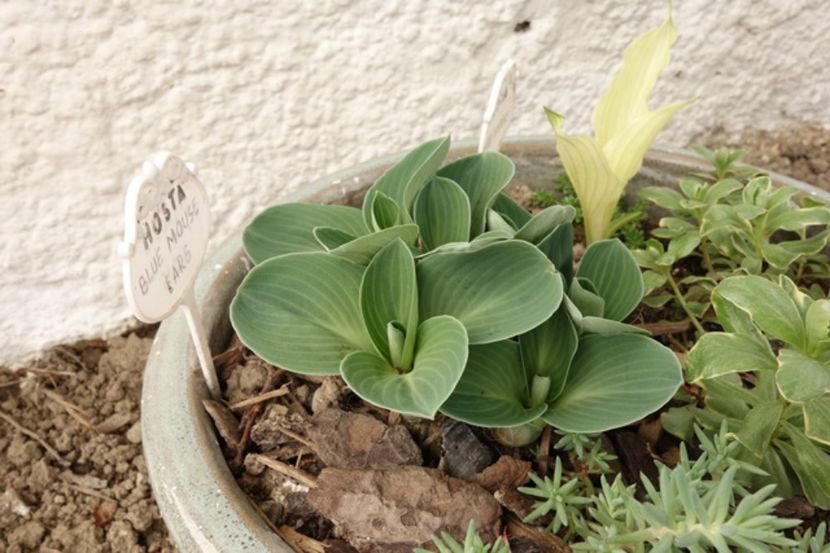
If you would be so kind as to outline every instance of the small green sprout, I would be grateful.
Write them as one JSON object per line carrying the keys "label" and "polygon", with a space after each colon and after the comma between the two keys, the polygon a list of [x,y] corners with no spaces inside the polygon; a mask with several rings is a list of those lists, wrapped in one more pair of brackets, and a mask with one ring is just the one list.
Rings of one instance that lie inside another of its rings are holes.
{"label": "small green sprout", "polygon": [[[452,536],[445,532],[443,532],[441,537],[433,536],[432,540],[438,550],[439,553],[510,553],[509,543],[502,536],[491,544],[485,544],[476,531],[475,521],[471,520],[469,524],[463,545],[456,541]],[[415,549],[413,553],[431,553],[426,549]]]}
{"label": "small green sprout", "polygon": [[530,472],[529,476],[536,487],[520,487],[519,491],[527,495],[539,498],[530,514],[525,517],[524,522],[532,522],[553,512],[553,517],[547,528],[552,532],[558,532],[560,528],[572,525],[577,519],[581,518],[580,507],[590,503],[591,499],[580,495],[579,480],[573,479],[563,483],[563,469],[561,459],[557,458],[552,478],[545,476],[543,480],[537,475]]}

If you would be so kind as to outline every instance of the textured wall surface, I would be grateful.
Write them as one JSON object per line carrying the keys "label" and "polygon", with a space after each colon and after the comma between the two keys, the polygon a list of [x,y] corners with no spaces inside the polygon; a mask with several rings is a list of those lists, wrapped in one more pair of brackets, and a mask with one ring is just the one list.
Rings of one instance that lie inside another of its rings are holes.
{"label": "textured wall surface", "polygon": [[[519,109],[510,133],[547,132],[542,103],[568,114],[570,129],[587,129],[592,106],[618,64],[625,44],[642,31],[660,23],[666,10],[663,0],[557,0],[455,1],[323,0],[312,2],[181,2],[88,0],[3,0],[0,9],[0,362],[12,360],[53,342],[109,331],[128,319],[114,247],[122,232],[122,195],[131,176],[152,152],[166,148],[196,162],[212,200],[215,244],[269,202],[326,173],[449,131],[457,138],[475,137],[493,76],[504,59],[513,56],[519,67]],[[698,96],[701,101],[681,114],[659,140],[682,145],[693,135],[720,126],[733,133],[749,127],[771,128],[800,120],[830,124],[829,3],[822,0],[679,0],[674,10],[680,36],[654,101]],[[516,23],[529,21],[526,31],[517,33]]]}

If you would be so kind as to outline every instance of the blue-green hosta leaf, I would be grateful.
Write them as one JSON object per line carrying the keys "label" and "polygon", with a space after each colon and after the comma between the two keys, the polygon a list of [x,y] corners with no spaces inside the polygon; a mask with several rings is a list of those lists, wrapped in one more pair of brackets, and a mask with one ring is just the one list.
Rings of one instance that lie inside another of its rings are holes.
{"label": "blue-green hosta leaf", "polygon": [[830,396],[825,395],[805,402],[803,406],[803,411],[805,422],[805,434],[810,438],[825,445],[830,446]]}
{"label": "blue-green hosta leaf", "polygon": [[773,337],[784,341],[796,347],[802,347],[805,337],[804,325],[798,309],[793,301],[781,287],[762,277],[756,276],[738,276],[725,279],[716,288],[717,294],[737,307],[749,313],[754,323],[763,331]]}
{"label": "blue-green hosta leaf", "polygon": [[812,441],[800,430],[788,424],[783,424],[784,431],[789,441],[777,440],[775,445],[789,463],[798,478],[805,496],[812,505],[830,511],[830,454],[817,444]]}
{"label": "blue-green hosta leaf", "polygon": [[689,353],[687,363],[686,376],[689,381],[694,382],[701,380],[714,378],[731,373],[739,373],[763,370],[774,371],[778,366],[777,361],[767,342],[758,340],[751,335],[718,332],[704,334]]}
{"label": "blue-green hosta leaf", "polygon": [[576,212],[572,206],[555,205],[547,208],[541,211],[536,214],[515,233],[515,239],[524,240],[535,244],[541,241],[554,230],[562,225],[572,223]]}
{"label": "blue-green hosta leaf", "polygon": [[406,218],[402,216],[400,207],[394,200],[384,193],[379,191],[375,191],[372,207],[372,220],[373,230],[378,231],[406,222]]}
{"label": "blue-green hosta leaf", "polygon": [[531,218],[531,214],[505,194],[501,192],[496,198],[492,205],[492,209],[512,222],[516,225],[514,229],[519,228],[528,222]]}
{"label": "blue-green hosta leaf", "polygon": [[313,230],[313,235],[320,245],[327,251],[338,247],[357,238],[341,230],[331,227],[315,227]]}
{"label": "blue-green hosta leaf", "polygon": [[411,219],[409,211],[417,194],[425,183],[435,174],[449,151],[450,143],[450,136],[432,140],[422,144],[410,152],[400,161],[389,169],[375,182],[366,195],[363,206],[363,216],[365,224],[368,228],[372,228],[375,194],[381,191],[395,202],[401,210],[400,214],[402,221],[408,223]]}
{"label": "blue-green hosta leaf", "polygon": [[639,266],[630,251],[617,239],[596,241],[587,248],[580,262],[576,276],[589,280],[594,286],[598,295],[605,300],[605,318],[621,321],[640,303],[644,292],[644,286]]}
{"label": "blue-green hosta leaf", "polygon": [[563,282],[550,261],[532,245],[523,241],[507,240],[487,245],[480,249],[471,251],[436,253],[422,258],[417,265],[419,293],[420,320],[443,314],[454,316],[464,324],[471,344],[489,343],[512,337],[527,331],[547,320],[561,303]]}
{"label": "blue-green hosta leaf", "polygon": [[485,228],[489,231],[496,231],[509,233],[511,236],[515,233],[517,225],[506,215],[501,214],[491,208],[487,212],[487,220]]}
{"label": "blue-green hosta leaf", "polygon": [[347,260],[322,252],[307,252],[284,255],[270,259],[256,266],[243,280],[230,307],[231,322],[241,341],[261,358],[272,364],[293,372],[322,375],[337,374],[342,358],[354,351],[373,351],[372,342],[365,329],[358,301],[361,279],[365,268]]}
{"label": "blue-green hosta leaf", "polygon": [[482,233],[485,229],[488,211],[500,193],[513,177],[515,167],[512,161],[502,154],[495,152],[485,152],[464,157],[440,169],[438,175],[455,181],[465,192],[469,198],[471,210],[471,223],[469,236],[473,238]]}
{"label": "blue-green hosta leaf", "polygon": [[779,401],[772,401],[761,403],[753,407],[742,421],[739,429],[735,436],[739,442],[757,457],[763,457],[778,426],[784,409],[784,404]]}
{"label": "blue-green hosta leaf", "polygon": [[670,400],[682,383],[680,363],[672,351],[650,338],[633,334],[594,335],[581,338],[565,388],[543,416],[544,420],[556,428],[572,433],[596,433],[627,425],[657,410]]}
{"label": "blue-green hosta leaf", "polygon": [[432,250],[444,244],[455,242],[468,242],[471,216],[469,199],[466,194],[457,183],[449,179],[437,176],[424,186],[416,198],[413,210],[413,216],[420,229],[421,237],[427,250]]}
{"label": "blue-green hosta leaf", "polygon": [[[394,363],[396,358],[402,358],[406,366],[395,369],[409,369],[413,354],[418,323],[418,302],[414,260],[409,247],[400,240],[395,240],[380,251],[369,264],[363,276],[360,291],[360,303],[365,324],[368,332],[377,349],[386,360]],[[396,347],[396,356],[391,354],[388,330],[389,323],[396,323],[402,326],[405,334],[403,343]]]}
{"label": "blue-green hosta leaf", "polygon": [[468,357],[468,346],[465,329],[460,322],[448,316],[440,316],[425,321],[418,327],[413,369],[405,373],[398,372],[384,359],[375,354],[362,351],[352,353],[344,359],[340,368],[342,376],[352,390],[363,399],[380,407],[408,415],[413,415],[432,419],[439,408],[451,394],[461,378]]}
{"label": "blue-green hosta leaf", "polygon": [[522,425],[537,419],[547,408],[546,403],[529,408],[529,394],[527,377],[521,362],[518,342],[506,340],[485,345],[471,346],[467,366],[462,377],[453,393],[441,409],[443,413],[455,419],[478,426],[496,428],[502,428]]}
{"label": "blue-green hosta leaf", "polygon": [[573,303],[583,316],[587,316],[602,317],[605,311],[605,300],[598,294],[596,289],[591,281],[577,276],[571,282],[568,292],[568,296]]}
{"label": "blue-green hosta leaf", "polygon": [[388,228],[374,233],[365,235],[331,250],[330,253],[336,256],[344,258],[360,265],[367,265],[377,253],[387,245],[399,239],[408,244],[413,244],[418,238],[418,226],[414,224],[407,224]]}
{"label": "blue-green hosta leaf", "polygon": [[554,314],[545,322],[519,337],[520,348],[522,363],[530,379],[535,375],[549,377],[551,381],[549,397],[552,399],[558,396],[565,384],[571,363],[577,349],[578,341],[578,333],[564,306],[560,306]]}
{"label": "blue-green hosta leaf", "polygon": [[554,265],[561,274],[565,280],[566,285],[569,285],[573,277],[573,227],[571,223],[561,225],[555,229],[538,243],[537,246]]}
{"label": "blue-green hosta leaf", "polygon": [[577,326],[582,334],[597,334],[601,335],[622,334],[631,334],[650,335],[648,330],[632,325],[601,317],[589,316],[582,317]]}
{"label": "blue-green hosta leaf", "polygon": [[243,232],[243,243],[247,253],[256,264],[269,258],[288,253],[308,251],[321,251],[325,248],[318,242],[313,233],[314,227],[329,227],[354,236],[366,235],[368,231],[358,209],[345,206],[289,203],[271,207],[256,216]]}
{"label": "blue-green hosta leaf", "polygon": [[786,348],[781,350],[779,357],[780,367],[776,374],[776,384],[782,396],[789,401],[799,403],[819,397],[830,392],[830,366],[824,364],[795,350]]}

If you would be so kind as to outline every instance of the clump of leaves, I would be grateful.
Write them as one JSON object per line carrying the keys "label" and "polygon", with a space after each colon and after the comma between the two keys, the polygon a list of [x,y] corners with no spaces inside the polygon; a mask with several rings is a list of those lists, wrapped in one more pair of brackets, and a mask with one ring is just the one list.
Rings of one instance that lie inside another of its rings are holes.
{"label": "clump of leaves", "polygon": [[827,524],[823,522],[817,528],[814,535],[811,529],[803,533],[796,532],[795,539],[797,543],[794,547],[785,551],[796,553],[830,553],[830,542],[826,541],[827,535]]}
{"label": "clump of leaves", "polygon": [[612,472],[610,462],[617,460],[616,456],[608,452],[604,449],[599,435],[590,434],[562,433],[562,437],[554,444],[554,448],[569,454],[573,462],[583,467],[587,473],[596,474],[606,474]]}
{"label": "clump of leaves", "polygon": [[584,214],[586,238],[589,244],[610,237],[619,224],[611,223],[617,204],[628,182],[638,171],[646,152],[656,136],[678,111],[691,103],[687,101],[668,104],[654,111],[648,109],[648,99],[660,74],[669,61],[670,49],[678,36],[670,15],[662,25],[636,38],[625,51],[622,68],[596,106],[593,118],[594,137],[583,135],[567,135],[562,128],[564,117],[546,107],[546,113],[557,138],[557,150],[577,194]]}
{"label": "clump of leaves", "polygon": [[[476,531],[475,521],[471,519],[463,544],[460,543],[447,533],[443,532],[441,537],[433,536],[432,540],[438,550],[439,553],[510,553],[509,543],[503,538],[500,538],[491,544],[485,544]],[[431,553],[426,549],[415,549],[413,553]]]}
{"label": "clump of leaves", "polygon": [[554,478],[542,480],[535,476],[536,487],[520,489],[538,498],[535,508],[528,520],[550,513],[555,513],[549,530],[568,529],[568,535],[576,535],[582,540],[571,547],[577,551],[606,552],[684,551],[701,552],[711,549],[721,552],[736,551],[770,551],[770,546],[793,546],[797,544],[782,532],[797,525],[800,521],[775,517],[773,509],[780,500],[771,496],[774,486],[770,485],[754,493],[746,492],[736,481],[736,476],[748,467],[731,458],[733,440],[724,427],[715,437],[701,442],[702,456],[691,461],[682,443],[679,464],[672,469],[660,464],[658,486],[643,476],[646,500],[637,499],[634,486],[625,486],[620,475],[611,483],[602,475],[599,492],[580,487],[581,479],[562,478],[561,463],[557,463]]}
{"label": "clump of leaves", "polygon": [[664,428],[682,437],[687,437],[693,420],[708,428],[716,428],[724,420],[743,447],[739,457],[760,467],[769,476],[754,478],[755,486],[771,481],[778,485],[778,493],[786,497],[802,492],[811,503],[825,509],[830,506],[830,428],[830,299],[814,300],[799,290],[790,279],[782,275],[776,283],[760,276],[749,275],[726,278],[712,292],[712,303],[723,331],[704,334],[689,353],[686,371],[687,380],[700,385],[705,393],[705,409],[694,405],[673,409],[663,415]]}
{"label": "clump of leaves", "polygon": [[599,241],[587,249],[576,274],[572,263],[574,209],[556,204],[532,215],[502,193],[516,169],[508,157],[492,152],[471,155],[441,167],[449,147],[449,137],[423,143],[386,172],[366,193],[362,208],[293,204],[273,206],[255,218],[244,233],[244,246],[256,265],[240,286],[231,307],[231,321],[241,340],[263,359],[286,370],[313,375],[339,374],[359,397],[378,406],[406,414],[432,418],[438,411],[478,426],[501,428],[523,427],[523,443],[533,440],[546,422],[570,431],[600,431],[630,423],[665,404],[681,383],[679,364],[671,351],[622,321],[640,302],[643,284],[637,264],[619,240]]}

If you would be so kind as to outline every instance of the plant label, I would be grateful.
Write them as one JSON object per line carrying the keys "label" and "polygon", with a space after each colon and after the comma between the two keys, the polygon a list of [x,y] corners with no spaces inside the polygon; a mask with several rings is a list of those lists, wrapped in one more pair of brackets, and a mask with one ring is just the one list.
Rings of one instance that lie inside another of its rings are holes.
{"label": "plant label", "polygon": [[508,60],[500,69],[493,84],[481,127],[478,152],[490,151],[498,151],[501,142],[505,135],[516,105],[516,67],[513,60]]}
{"label": "plant label", "polygon": [[166,152],[160,152],[143,165],[141,174],[132,180],[127,191],[125,206],[125,229],[124,240],[119,246],[119,254],[122,260],[124,288],[131,310],[139,320],[150,323],[161,321],[173,313],[179,306],[183,307],[194,341],[202,370],[211,393],[217,396],[219,388],[193,292],[193,287],[207,248],[209,236],[209,206],[207,194],[196,176],[194,167],[181,159]]}

